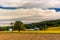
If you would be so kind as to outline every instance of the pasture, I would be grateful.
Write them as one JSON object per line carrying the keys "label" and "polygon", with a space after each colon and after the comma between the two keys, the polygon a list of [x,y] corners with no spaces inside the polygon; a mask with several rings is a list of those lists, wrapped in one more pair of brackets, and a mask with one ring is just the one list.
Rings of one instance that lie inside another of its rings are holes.
{"label": "pasture", "polygon": [[[16,31],[10,32],[12,31],[0,31],[0,40],[60,40],[60,29],[56,27],[52,27],[54,28],[48,28],[48,29],[44,31],[45,30],[39,31],[41,30],[35,31],[19,31],[21,32]],[[58,29],[58,30],[57,31],[57,29]]]}

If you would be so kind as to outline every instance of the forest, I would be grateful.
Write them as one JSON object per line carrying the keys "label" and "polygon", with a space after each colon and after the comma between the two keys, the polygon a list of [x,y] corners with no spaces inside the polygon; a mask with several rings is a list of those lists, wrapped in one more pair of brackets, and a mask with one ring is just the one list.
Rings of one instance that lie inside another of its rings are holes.
{"label": "forest", "polygon": [[28,29],[32,28],[39,27],[40,30],[44,30],[50,27],[60,27],[60,19],[55,19],[57,20],[49,20],[40,22],[28,24],[25,24],[25,27]]}

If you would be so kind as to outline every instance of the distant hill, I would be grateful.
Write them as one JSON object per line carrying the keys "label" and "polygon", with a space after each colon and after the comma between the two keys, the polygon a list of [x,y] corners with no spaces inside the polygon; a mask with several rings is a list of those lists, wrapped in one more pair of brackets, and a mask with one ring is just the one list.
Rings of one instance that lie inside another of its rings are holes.
{"label": "distant hill", "polygon": [[[30,28],[39,27],[40,30],[45,30],[46,28],[53,27],[60,27],[60,19],[55,19],[57,20],[49,20],[40,22],[28,24],[25,24],[26,29],[27,28]],[[33,25],[33,26],[32,27],[32,25]]]}

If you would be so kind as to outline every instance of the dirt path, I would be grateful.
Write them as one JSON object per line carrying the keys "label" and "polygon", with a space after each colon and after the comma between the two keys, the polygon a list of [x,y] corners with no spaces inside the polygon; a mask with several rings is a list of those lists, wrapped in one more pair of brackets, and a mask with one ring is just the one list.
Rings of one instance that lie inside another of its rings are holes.
{"label": "dirt path", "polygon": [[60,34],[0,34],[0,40],[60,40]]}

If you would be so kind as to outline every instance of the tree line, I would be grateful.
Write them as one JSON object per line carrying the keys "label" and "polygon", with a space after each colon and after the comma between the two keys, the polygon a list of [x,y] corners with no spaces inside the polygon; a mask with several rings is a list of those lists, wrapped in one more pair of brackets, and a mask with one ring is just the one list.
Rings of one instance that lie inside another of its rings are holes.
{"label": "tree line", "polygon": [[25,24],[25,26],[27,29],[37,27],[39,27],[40,30],[44,30],[50,27],[60,27],[60,19],[55,19],[57,20],[49,20],[40,22],[28,24]]}
{"label": "tree line", "polygon": [[4,28],[0,27],[0,30],[4,30],[2,29],[8,30],[8,28],[12,28],[12,31],[16,30],[20,31],[21,30],[25,31],[25,29],[35,29],[33,28],[38,27],[40,31],[41,30],[45,30],[50,27],[60,27],[60,19],[56,19],[58,20],[50,20],[39,22],[35,23],[25,24],[21,21],[15,21],[15,23],[11,22],[10,25],[12,26],[7,26],[6,28],[2,27]]}

